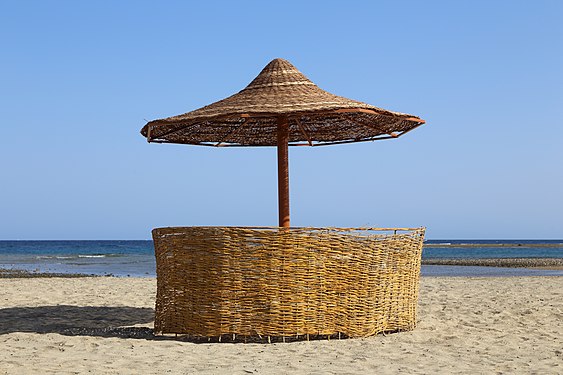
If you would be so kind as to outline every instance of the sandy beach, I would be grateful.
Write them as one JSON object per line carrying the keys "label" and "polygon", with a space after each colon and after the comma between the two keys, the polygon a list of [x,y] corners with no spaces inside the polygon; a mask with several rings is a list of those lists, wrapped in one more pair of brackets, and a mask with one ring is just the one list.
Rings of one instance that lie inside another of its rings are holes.
{"label": "sandy beach", "polygon": [[0,279],[0,374],[76,374],[87,373],[110,374],[220,374],[277,374],[281,373],[334,374],[375,373],[383,374],[412,373],[562,374],[563,368],[563,277],[451,278],[422,277],[418,327],[413,331],[361,339],[301,342],[272,344],[198,344],[167,338],[150,338],[153,321],[156,279],[97,277],[82,278],[24,278]]}

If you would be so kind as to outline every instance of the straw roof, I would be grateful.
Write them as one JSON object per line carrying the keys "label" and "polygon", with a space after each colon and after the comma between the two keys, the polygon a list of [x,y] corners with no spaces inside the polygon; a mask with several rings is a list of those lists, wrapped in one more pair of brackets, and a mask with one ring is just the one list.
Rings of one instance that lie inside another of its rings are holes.
{"label": "straw roof", "polygon": [[273,59],[247,87],[232,96],[196,110],[180,115],[148,122],[141,130],[141,134],[147,138],[149,142],[176,143],[216,146],[277,146],[277,121],[280,116],[286,116],[289,124],[289,145],[317,145],[356,142],[391,138],[395,138],[424,123],[424,120],[412,115],[385,110],[372,105],[331,94],[319,88],[285,59]]}

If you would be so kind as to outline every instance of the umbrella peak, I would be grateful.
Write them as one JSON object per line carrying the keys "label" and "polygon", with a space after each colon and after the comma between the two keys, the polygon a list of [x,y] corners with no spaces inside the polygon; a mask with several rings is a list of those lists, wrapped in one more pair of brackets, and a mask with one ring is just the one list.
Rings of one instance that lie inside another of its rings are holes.
{"label": "umbrella peak", "polygon": [[293,65],[289,61],[280,58],[276,58],[266,65],[258,75],[243,91],[257,89],[272,88],[299,85],[308,85],[317,86],[311,81]]}

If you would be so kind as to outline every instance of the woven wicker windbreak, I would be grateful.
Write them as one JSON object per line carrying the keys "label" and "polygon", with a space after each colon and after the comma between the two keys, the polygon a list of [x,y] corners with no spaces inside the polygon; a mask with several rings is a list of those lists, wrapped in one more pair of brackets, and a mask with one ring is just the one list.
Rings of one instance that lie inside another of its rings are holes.
{"label": "woven wicker windbreak", "polygon": [[229,334],[252,337],[262,336],[331,335],[341,333],[349,337],[364,337],[383,332],[409,330],[415,327],[424,228],[410,229],[290,228],[194,227],[154,228],[153,235],[157,264],[157,291],[155,332],[172,333],[211,337]]}
{"label": "woven wicker windbreak", "polygon": [[385,110],[372,105],[331,94],[319,88],[286,60],[276,59],[269,63],[247,87],[238,93],[202,108],[180,115],[148,122],[140,132],[149,142],[174,143],[215,146],[277,146],[277,122],[280,116],[286,116],[289,123],[289,145],[318,145],[355,142],[395,138],[423,124],[424,120],[412,115]]}

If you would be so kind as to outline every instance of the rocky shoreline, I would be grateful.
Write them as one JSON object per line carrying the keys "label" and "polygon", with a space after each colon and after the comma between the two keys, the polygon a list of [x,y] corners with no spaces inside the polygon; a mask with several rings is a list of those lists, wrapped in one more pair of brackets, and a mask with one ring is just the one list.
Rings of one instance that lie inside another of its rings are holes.
{"label": "rocky shoreline", "polygon": [[96,277],[97,275],[90,274],[70,273],[60,273],[38,272],[31,272],[26,270],[12,269],[0,269],[0,278],[40,278],[67,278],[90,277]]}
{"label": "rocky shoreline", "polygon": [[461,259],[455,258],[439,258],[435,259],[422,259],[422,265],[437,265],[460,266],[470,266],[493,267],[525,268],[540,268],[563,269],[563,258],[477,258],[471,259],[465,258]]}

